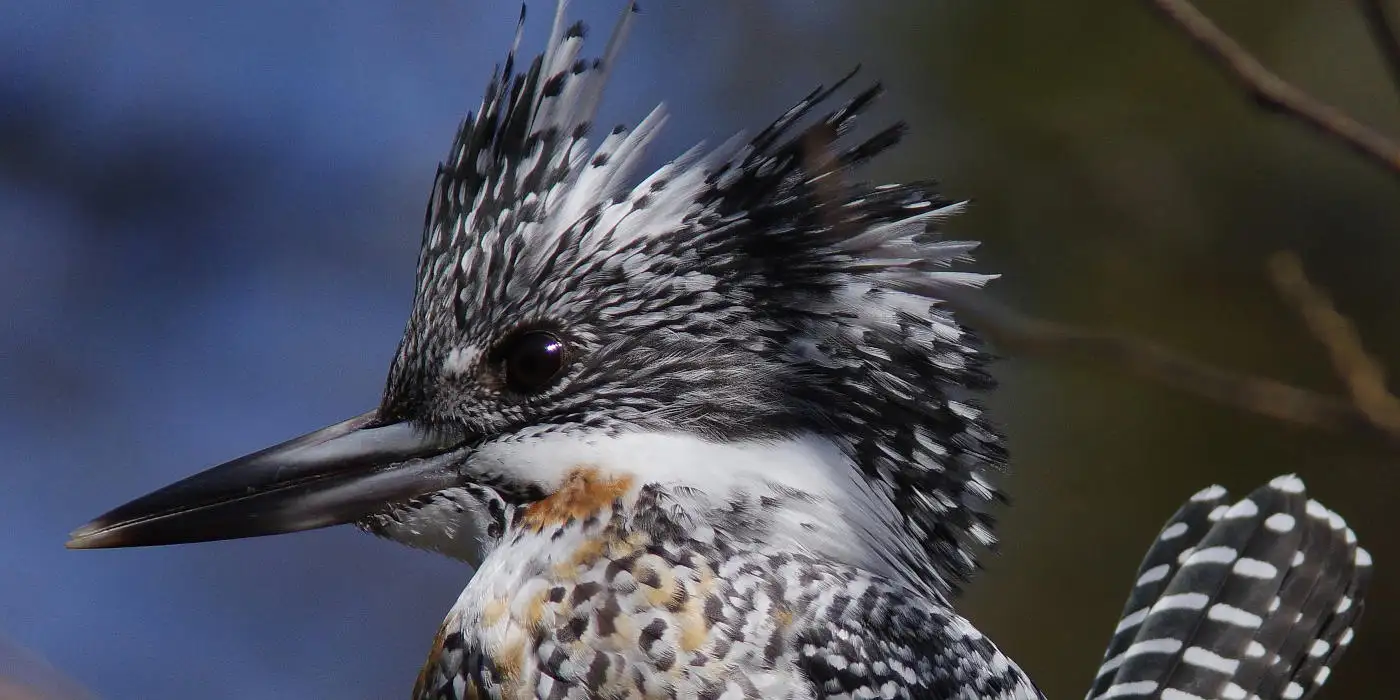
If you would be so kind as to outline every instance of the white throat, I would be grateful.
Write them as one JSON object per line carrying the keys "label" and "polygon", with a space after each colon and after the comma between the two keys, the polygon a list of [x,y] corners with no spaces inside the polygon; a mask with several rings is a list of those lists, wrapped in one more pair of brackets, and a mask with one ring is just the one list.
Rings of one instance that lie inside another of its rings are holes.
{"label": "white throat", "polygon": [[481,447],[467,467],[470,473],[507,475],[536,484],[546,493],[555,493],[578,468],[596,469],[604,477],[630,481],[630,500],[645,486],[656,485],[666,492],[692,524],[694,537],[755,538],[768,545],[854,566],[922,589],[926,587],[909,563],[923,561],[922,549],[912,541],[888,492],[874,488],[846,453],[831,439],[811,434],[783,439],[719,442],[682,432],[640,432],[612,435],[576,433],[521,434]]}

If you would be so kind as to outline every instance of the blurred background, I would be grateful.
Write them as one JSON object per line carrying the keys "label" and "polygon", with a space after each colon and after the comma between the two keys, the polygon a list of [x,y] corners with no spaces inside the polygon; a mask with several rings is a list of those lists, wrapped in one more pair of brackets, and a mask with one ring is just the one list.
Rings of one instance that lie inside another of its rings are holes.
{"label": "blurred background", "polygon": [[[135,1],[119,3],[12,0],[0,4],[0,454],[0,674],[0,698],[22,697],[14,681],[49,683],[53,698],[405,698],[440,619],[468,578],[459,566],[342,528],[269,539],[128,551],[67,552],[65,533],[109,507],[212,464],[363,411],[375,403],[411,300],[413,264],[433,168],[512,39],[516,4],[438,0],[409,3]],[[952,233],[984,241],[979,266],[1005,274],[990,292],[1010,306],[1041,317],[1141,336],[1217,365],[1340,394],[1325,353],[1269,285],[1263,259],[1275,250],[1297,250],[1312,278],[1355,321],[1374,356],[1400,372],[1400,182],[1287,122],[1258,113],[1141,2],[1088,1],[816,3],[730,2],[646,4],[605,102],[603,120],[634,122],[663,98],[673,117],[650,156],[655,165],[694,143],[761,127],[811,88],[860,63],[891,90],[868,129],[901,117],[913,126],[907,145],[871,165],[872,180],[938,177],[951,195],[977,200]],[[1214,404],[1115,369],[1016,356],[997,366],[1005,386],[992,402],[1015,455],[1001,551],[967,598],[967,613],[1056,698],[1082,697],[1142,555],[1163,520],[1193,491],[1216,481],[1241,494],[1280,472],[1298,471],[1316,496],[1348,518],[1379,563],[1366,619],[1323,697],[1382,698],[1400,652],[1400,515],[1394,512],[1400,453],[1363,437],[1311,431]],[[1283,74],[1389,132],[1400,133],[1400,103],[1350,3],[1297,0],[1204,1],[1202,7]],[[622,2],[582,2],[573,11],[593,27],[597,53]],[[525,52],[541,46],[553,7],[532,2]]]}

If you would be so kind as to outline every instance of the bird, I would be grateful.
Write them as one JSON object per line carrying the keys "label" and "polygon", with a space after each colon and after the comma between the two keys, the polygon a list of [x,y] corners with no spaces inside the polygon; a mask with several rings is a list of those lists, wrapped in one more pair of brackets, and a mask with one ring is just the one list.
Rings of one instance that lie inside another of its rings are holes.
{"label": "bird", "polygon": [[[506,58],[493,73],[479,109],[465,118],[432,184],[417,263],[413,304],[378,405],[364,414],[212,468],[118,507],[75,531],[67,546],[80,549],[174,544],[278,534],[343,524],[467,563],[473,572],[438,632],[413,690],[414,699],[652,697],[701,698],[1042,698],[1031,678],[955,608],[955,600],[995,544],[994,519],[1008,458],[1003,435],[983,411],[993,356],[949,303],[993,279],[965,267],[977,243],[943,238],[941,228],[969,204],[945,197],[931,181],[874,185],[855,179],[863,164],[901,141],[904,123],[852,141],[856,121],[883,91],[877,82],[817,116],[856,73],[809,93],[757,134],[693,148],[637,179],[645,151],[667,119],[662,105],[631,128],[617,126],[593,142],[596,110],[639,8],[626,5],[599,59],[580,59],[587,32],[560,1],[542,54],[518,66],[525,10]],[[1340,517],[1305,497],[1301,481],[1289,475],[1230,505],[1222,488],[1206,489],[1188,502],[1150,548],[1087,700],[1127,697],[1295,699],[1313,693],[1351,635],[1370,561]]]}

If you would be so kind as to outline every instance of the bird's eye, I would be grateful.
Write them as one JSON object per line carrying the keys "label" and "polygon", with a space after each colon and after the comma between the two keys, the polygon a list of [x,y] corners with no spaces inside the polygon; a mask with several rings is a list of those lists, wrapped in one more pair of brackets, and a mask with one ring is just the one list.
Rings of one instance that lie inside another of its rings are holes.
{"label": "bird's eye", "polygon": [[529,331],[518,336],[509,343],[502,354],[506,386],[517,393],[530,394],[543,390],[561,373],[566,362],[566,346],[556,335],[542,331]]}

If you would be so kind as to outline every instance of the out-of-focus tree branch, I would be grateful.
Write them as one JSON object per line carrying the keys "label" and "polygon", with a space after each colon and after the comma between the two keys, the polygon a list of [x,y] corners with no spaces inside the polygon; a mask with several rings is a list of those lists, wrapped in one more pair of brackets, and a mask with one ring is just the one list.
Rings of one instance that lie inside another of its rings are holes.
{"label": "out-of-focus tree branch", "polygon": [[1379,430],[1400,437],[1400,400],[1387,389],[1383,366],[1367,352],[1355,327],[1350,320],[1336,310],[1327,295],[1309,281],[1297,256],[1291,253],[1277,253],[1269,259],[1268,267],[1272,279],[1281,296],[1295,306],[1310,332],[1328,351],[1336,374],[1346,387],[1356,409]]}
{"label": "out-of-focus tree branch", "polygon": [[1358,0],[1364,18],[1375,43],[1385,62],[1398,92],[1400,92],[1400,36],[1396,32],[1396,26],[1386,6],[1386,0]]}
{"label": "out-of-focus tree branch", "polygon": [[1000,303],[979,290],[949,290],[947,301],[965,320],[1009,356],[1063,359],[1118,370],[1230,407],[1308,428],[1364,435],[1400,448],[1400,430],[1392,430],[1375,422],[1362,407],[1345,399],[1305,389],[1268,378],[1226,370],[1185,356],[1148,340],[1030,317]]}
{"label": "out-of-focus tree branch", "polygon": [[[1302,309],[1302,300],[1309,300],[1305,313],[1314,334],[1333,351],[1334,362],[1350,390],[1352,400],[1315,392],[1272,379],[1218,368],[1141,339],[1034,318],[999,302],[976,288],[951,286],[944,291],[944,299],[965,321],[1010,356],[1058,358],[1117,369],[1240,410],[1303,427],[1367,435],[1400,449],[1400,401],[1376,397],[1376,386],[1385,391],[1378,364],[1372,363],[1355,338],[1348,324],[1306,280],[1295,258],[1282,258],[1271,266],[1280,289]],[[804,161],[809,173],[826,174],[837,168],[832,148],[837,133],[819,124],[804,134]],[[831,177],[813,180],[818,198],[836,202],[840,195]]]}
{"label": "out-of-focus tree branch", "polygon": [[[1317,99],[1275,74],[1187,0],[1146,0],[1147,4],[1172,23],[1245,92],[1265,109],[1292,117],[1311,127],[1317,132],[1345,145],[1354,152],[1400,176],[1400,145],[1378,131],[1361,123],[1346,113]],[[1383,8],[1375,10],[1386,24]],[[1393,45],[1394,39],[1387,25],[1385,30]],[[1389,49],[1383,45],[1381,49],[1389,54]],[[1378,1],[1363,4],[1381,5]]]}
{"label": "out-of-focus tree branch", "polygon": [[[945,301],[966,321],[1009,355],[1078,361],[1123,371],[1228,406],[1303,427],[1366,435],[1400,449],[1400,401],[1386,389],[1381,365],[1366,353],[1352,324],[1308,281],[1295,254],[1278,254],[1269,259],[1269,271],[1280,294],[1300,311],[1311,334],[1329,350],[1335,370],[1349,392],[1346,398],[1300,388],[1274,379],[1225,370],[1185,356],[1147,340],[1035,318],[1004,305],[977,289],[952,287],[944,291]],[[1265,108],[1290,115],[1400,176],[1400,145],[1276,76],[1187,0],[1148,0]],[[1377,35],[1377,41],[1400,82],[1400,49],[1380,1],[1360,0]],[[806,133],[806,168],[814,174],[834,171],[832,147],[836,134],[816,126]],[[830,177],[813,181],[819,197],[833,200],[839,196]]]}

